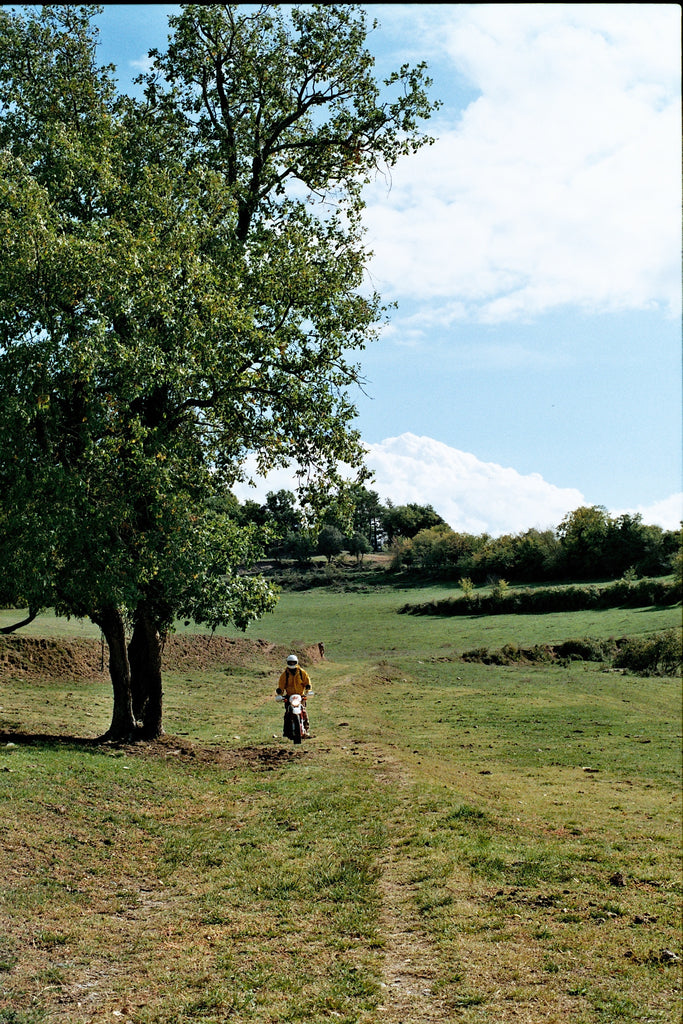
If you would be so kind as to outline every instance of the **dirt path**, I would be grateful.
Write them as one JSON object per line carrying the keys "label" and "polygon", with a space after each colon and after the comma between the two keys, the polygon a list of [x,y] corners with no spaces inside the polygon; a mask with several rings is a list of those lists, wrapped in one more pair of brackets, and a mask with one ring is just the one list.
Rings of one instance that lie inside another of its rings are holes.
{"label": "dirt path", "polygon": [[[381,864],[381,874],[378,885],[381,902],[379,924],[384,946],[382,996],[378,1011],[382,1024],[445,1024],[452,1019],[444,1002],[437,993],[439,956],[422,925],[415,899],[417,887],[411,880],[417,866],[415,859],[405,853],[402,842],[405,817],[398,815],[396,820],[387,822],[389,844]],[[390,788],[399,798],[410,799],[400,765],[383,748],[361,743],[359,753],[366,758],[372,758],[374,778]]]}
{"label": "dirt path", "polygon": [[[446,1006],[435,991],[438,974],[439,957],[421,923],[415,900],[416,886],[410,880],[416,868],[415,860],[404,853],[402,842],[405,817],[399,814],[394,821],[387,821],[389,844],[381,864],[381,874],[378,885],[381,902],[379,925],[384,945],[384,957],[381,1002],[377,1009],[382,1024],[446,1024],[452,1019]],[[378,744],[351,740],[355,753],[372,766],[373,779],[388,788],[401,799],[409,800],[408,784],[399,762],[393,758],[386,748]],[[354,682],[350,675],[329,686],[326,692],[328,699]]]}
{"label": "dirt path", "polygon": [[434,992],[436,973],[433,966],[433,952],[418,920],[413,899],[414,889],[406,877],[406,865],[397,858],[395,850],[390,852],[383,865],[383,871],[379,887],[382,899],[380,922],[385,944],[384,978],[382,984],[382,1002],[378,1009],[381,1013],[383,1024],[426,1024],[446,1021],[445,1009]]}

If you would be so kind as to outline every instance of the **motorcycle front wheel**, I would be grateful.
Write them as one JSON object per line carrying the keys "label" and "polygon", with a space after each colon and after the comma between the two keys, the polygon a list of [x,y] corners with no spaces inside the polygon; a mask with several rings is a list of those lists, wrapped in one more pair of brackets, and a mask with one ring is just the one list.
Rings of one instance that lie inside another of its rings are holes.
{"label": "motorcycle front wheel", "polygon": [[292,736],[294,744],[301,744],[302,740],[302,724],[301,720],[298,716],[294,715],[292,717]]}

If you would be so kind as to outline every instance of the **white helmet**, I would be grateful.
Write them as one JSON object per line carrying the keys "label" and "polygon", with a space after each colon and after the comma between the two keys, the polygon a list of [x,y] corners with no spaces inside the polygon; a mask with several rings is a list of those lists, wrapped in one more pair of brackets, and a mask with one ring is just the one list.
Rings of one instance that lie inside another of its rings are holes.
{"label": "white helmet", "polygon": [[294,654],[290,654],[287,658],[286,662],[288,667],[296,667],[298,664],[298,657]]}

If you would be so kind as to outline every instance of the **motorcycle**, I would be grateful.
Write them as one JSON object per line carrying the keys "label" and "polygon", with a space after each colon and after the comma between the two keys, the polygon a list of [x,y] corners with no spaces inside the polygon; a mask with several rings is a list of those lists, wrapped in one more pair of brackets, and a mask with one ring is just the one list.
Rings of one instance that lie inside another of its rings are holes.
{"label": "motorcycle", "polygon": [[284,737],[292,740],[295,745],[301,743],[303,738],[308,735],[306,726],[307,724],[304,719],[304,704],[301,695],[297,694],[287,695],[276,695],[276,700],[284,702],[285,707],[284,711],[283,734]]}

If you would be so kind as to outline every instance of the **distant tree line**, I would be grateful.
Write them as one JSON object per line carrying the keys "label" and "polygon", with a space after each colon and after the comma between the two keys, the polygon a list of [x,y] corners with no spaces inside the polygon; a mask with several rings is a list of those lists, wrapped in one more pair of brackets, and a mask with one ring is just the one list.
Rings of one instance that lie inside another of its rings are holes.
{"label": "distant tree line", "polygon": [[393,549],[396,543],[416,536],[419,532],[446,523],[430,505],[409,504],[398,506],[389,500],[383,504],[378,494],[360,485],[351,485],[343,499],[331,503],[314,528],[310,524],[305,512],[299,505],[293,492],[285,489],[268,493],[263,504],[249,499],[242,504],[230,491],[215,502],[242,525],[251,524],[259,529],[266,556],[279,562],[293,561],[306,566],[317,555],[325,556],[328,562],[345,552],[362,562],[364,555]]}
{"label": "distant tree line", "polygon": [[645,524],[639,514],[625,514],[612,518],[602,506],[583,506],[566,515],[556,530],[531,529],[524,532],[496,537],[458,533],[443,525],[419,532],[409,543],[403,542],[396,549],[395,560],[401,564],[458,579],[464,577],[478,583],[500,578],[512,582],[544,582],[554,580],[578,580],[615,579],[629,573],[638,576],[658,576],[680,571],[681,545],[680,533]]}
{"label": "distant tree line", "polygon": [[[324,557],[328,564],[350,555],[361,568],[365,554],[382,553],[390,556],[387,571],[458,582],[465,598],[474,598],[473,587],[492,582],[494,594],[504,598],[508,584],[542,583],[621,579],[632,582],[639,578],[675,574],[678,585],[682,582],[683,566],[681,533],[642,523],[640,514],[611,517],[603,506],[583,506],[566,515],[556,529],[534,529],[498,537],[454,531],[430,505],[383,503],[378,494],[361,485],[352,485],[344,499],[331,503],[322,519],[313,526],[291,491],[284,489],[268,493],[264,503],[248,500],[242,504],[230,490],[210,499],[210,511],[254,532],[254,544],[270,560],[306,587],[314,557]],[[16,589],[8,576],[0,584],[0,606],[17,605]]]}
{"label": "distant tree line", "polygon": [[331,505],[320,524],[311,528],[292,491],[284,490],[269,493],[264,504],[249,500],[242,504],[230,493],[224,498],[225,509],[243,525],[251,524],[260,530],[266,556],[278,562],[293,562],[305,568],[317,554],[330,562],[345,552],[361,564],[366,553],[390,552],[392,569],[458,580],[464,578],[478,585],[494,578],[514,582],[542,582],[557,580],[615,579],[629,573],[639,576],[658,576],[681,570],[681,534],[643,523],[640,514],[623,514],[612,518],[603,506],[583,506],[566,515],[556,529],[534,529],[498,537],[454,531],[431,506],[412,503],[401,505],[382,501],[377,493],[361,485],[351,486],[345,500]]}

